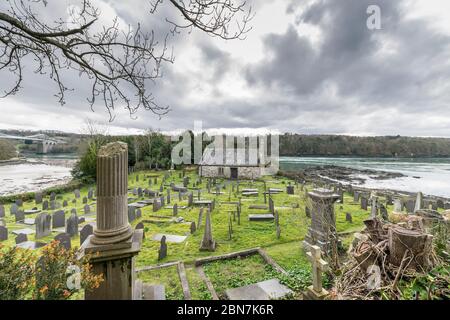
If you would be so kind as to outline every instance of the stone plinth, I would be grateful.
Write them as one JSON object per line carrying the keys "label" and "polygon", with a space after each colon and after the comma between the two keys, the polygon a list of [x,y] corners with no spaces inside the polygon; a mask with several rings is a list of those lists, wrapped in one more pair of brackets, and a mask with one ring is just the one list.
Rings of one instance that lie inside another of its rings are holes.
{"label": "stone plinth", "polygon": [[341,197],[331,190],[323,189],[316,189],[311,192],[307,193],[311,200],[311,225],[305,238],[305,241],[310,245],[315,245],[319,246],[321,250],[327,253],[336,245],[339,245],[338,237],[336,229],[336,225],[334,209],[334,203]]}

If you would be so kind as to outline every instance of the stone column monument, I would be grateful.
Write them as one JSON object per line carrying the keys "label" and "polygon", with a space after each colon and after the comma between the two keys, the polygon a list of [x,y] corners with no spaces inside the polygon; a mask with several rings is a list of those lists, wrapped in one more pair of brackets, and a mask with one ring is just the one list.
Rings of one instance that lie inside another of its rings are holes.
{"label": "stone column monument", "polygon": [[308,251],[311,246],[318,246],[323,251],[328,254],[330,254],[332,249],[337,247],[339,243],[336,227],[334,208],[334,203],[341,197],[337,194],[334,194],[332,190],[330,190],[319,188],[307,193],[311,200],[311,225],[305,238],[304,245],[305,249]]}
{"label": "stone column monument", "polygon": [[133,231],[128,221],[127,203],[128,181],[128,148],[126,143],[118,142],[113,142],[102,147],[99,151],[97,157],[97,221],[93,236],[89,236],[79,250],[84,254],[91,254],[90,262],[93,266],[93,273],[103,274],[103,281],[97,289],[85,293],[85,300],[128,300],[134,297],[133,291],[135,279],[134,264],[134,258],[140,251],[143,234],[141,229]]}

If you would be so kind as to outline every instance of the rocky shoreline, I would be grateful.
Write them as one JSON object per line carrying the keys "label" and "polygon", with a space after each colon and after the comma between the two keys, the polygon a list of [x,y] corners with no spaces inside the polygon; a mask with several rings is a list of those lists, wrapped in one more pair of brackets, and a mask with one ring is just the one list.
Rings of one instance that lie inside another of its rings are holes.
{"label": "rocky shoreline", "polygon": [[[325,166],[320,166],[310,167],[299,171],[281,172],[281,175],[295,179],[298,181],[304,181],[313,183],[322,186],[342,186],[346,189],[356,190],[369,193],[372,192],[383,194],[388,194],[392,196],[405,197],[411,197],[417,194],[409,191],[389,189],[369,188],[362,186],[368,179],[381,180],[386,180],[400,178],[405,176],[404,174],[396,172],[390,172],[366,169],[360,169],[336,166],[332,165],[327,165]],[[425,195],[427,199],[449,201],[450,198],[443,197],[432,195]]]}

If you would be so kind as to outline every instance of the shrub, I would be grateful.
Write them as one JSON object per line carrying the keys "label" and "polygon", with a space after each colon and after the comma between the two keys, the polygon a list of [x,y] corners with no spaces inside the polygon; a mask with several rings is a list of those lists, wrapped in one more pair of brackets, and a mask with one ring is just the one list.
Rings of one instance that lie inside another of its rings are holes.
{"label": "shrub", "polygon": [[36,283],[33,298],[41,300],[58,300],[69,299],[73,294],[77,293],[80,289],[90,290],[98,287],[103,280],[102,275],[96,275],[91,272],[92,267],[88,262],[89,257],[85,257],[80,260],[77,257],[77,251],[74,249],[66,250],[56,241],[54,241],[42,249],[42,255],[39,259],[36,265]]}
{"label": "shrub", "polygon": [[33,286],[34,274],[34,265],[36,260],[30,251],[14,247],[7,249],[0,245],[0,300],[16,300],[23,299],[30,295]]}

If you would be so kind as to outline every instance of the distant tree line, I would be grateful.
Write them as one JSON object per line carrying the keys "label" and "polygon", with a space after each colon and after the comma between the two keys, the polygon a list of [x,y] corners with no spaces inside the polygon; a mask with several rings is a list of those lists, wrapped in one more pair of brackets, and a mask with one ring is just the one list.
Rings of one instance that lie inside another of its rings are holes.
{"label": "distant tree line", "polygon": [[280,137],[280,155],[285,156],[356,156],[379,157],[450,157],[450,139],[446,138],[427,138],[413,137],[391,136],[368,137],[330,135],[303,135],[286,133]]}

